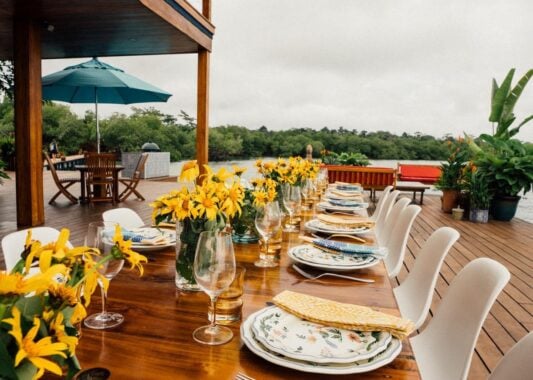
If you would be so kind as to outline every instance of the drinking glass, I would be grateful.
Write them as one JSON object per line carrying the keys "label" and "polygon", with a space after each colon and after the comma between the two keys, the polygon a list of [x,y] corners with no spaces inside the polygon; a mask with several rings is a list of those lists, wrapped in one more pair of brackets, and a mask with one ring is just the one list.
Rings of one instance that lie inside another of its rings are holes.
{"label": "drinking glass", "polygon": [[319,185],[319,191],[322,195],[326,189],[329,183],[329,178],[328,169],[325,167],[321,167],[319,170],[317,177],[317,181]]}
{"label": "drinking glass", "polygon": [[298,230],[293,220],[294,216],[300,208],[301,204],[301,196],[300,187],[287,184],[286,183],[282,189],[283,197],[283,203],[289,215],[289,222],[285,226],[284,231],[293,232]]}
{"label": "drinking glass", "polygon": [[275,259],[275,255],[270,252],[268,247],[269,241],[281,227],[281,214],[278,202],[267,202],[265,206],[257,210],[255,220],[255,225],[258,232],[262,237],[265,243],[265,250],[260,250],[259,260],[254,263],[257,267],[276,267],[278,264]]}
{"label": "drinking glass", "polygon": [[315,190],[313,180],[308,178],[304,182],[302,187],[301,188],[301,197],[303,198],[302,205],[302,210],[307,210],[307,211],[312,209],[312,199],[314,195]]}
{"label": "drinking glass", "polygon": [[[112,238],[114,234],[114,227],[116,223],[110,222],[94,222],[89,224],[85,242],[86,246],[99,249],[103,257],[110,252],[113,245]],[[96,329],[105,329],[114,327],[119,325],[124,321],[124,317],[119,313],[106,311],[107,292],[100,280],[98,282],[101,290],[102,310],[100,313],[92,314],[84,320],[84,325],[89,328]],[[123,266],[124,260],[111,259],[98,267],[97,271],[110,281],[119,273]],[[101,260],[101,256],[95,256],[92,258],[96,261]]]}
{"label": "drinking glass", "polygon": [[218,345],[223,344],[231,340],[233,336],[232,332],[229,328],[217,325],[216,320],[216,302],[219,295],[230,286],[234,278],[236,269],[235,258],[232,241],[231,234],[226,232],[203,231],[200,235],[196,249],[196,253],[194,263],[194,276],[198,285],[210,298],[213,312],[210,325],[199,327],[193,333],[193,338],[199,343],[211,345]]}

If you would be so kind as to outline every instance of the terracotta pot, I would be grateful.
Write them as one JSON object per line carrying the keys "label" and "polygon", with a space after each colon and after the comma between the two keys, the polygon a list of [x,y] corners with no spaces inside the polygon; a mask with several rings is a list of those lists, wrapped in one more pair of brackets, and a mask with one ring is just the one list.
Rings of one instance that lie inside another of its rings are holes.
{"label": "terracotta pot", "polygon": [[451,213],[453,208],[457,206],[459,199],[460,192],[457,190],[443,190],[443,194],[441,198],[442,204],[441,208],[443,212],[447,213]]}

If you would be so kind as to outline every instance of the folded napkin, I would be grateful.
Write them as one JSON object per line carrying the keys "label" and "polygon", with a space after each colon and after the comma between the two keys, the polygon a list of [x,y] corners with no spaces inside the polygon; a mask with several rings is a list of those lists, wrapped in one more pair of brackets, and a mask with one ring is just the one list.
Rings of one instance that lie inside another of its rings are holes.
{"label": "folded napkin", "polygon": [[323,223],[338,226],[344,226],[350,228],[372,228],[375,226],[375,222],[366,217],[362,217],[354,215],[344,215],[322,214],[318,214],[317,217],[318,220]]}
{"label": "folded napkin", "polygon": [[328,326],[360,331],[384,331],[389,332],[398,339],[404,339],[414,330],[415,326],[410,320],[401,318],[384,313],[376,311],[368,307],[350,304],[341,303],[291,291],[286,290],[274,297],[273,301],[276,306],[302,319]]}
{"label": "folded napkin", "polygon": [[345,254],[356,255],[372,255],[383,258],[387,255],[388,251],[386,247],[379,247],[339,241],[317,238],[312,240],[312,243],[316,246],[323,248],[329,251],[333,251]]}
{"label": "folded napkin", "polygon": [[360,207],[364,207],[365,203],[364,202],[360,202],[356,200],[342,199],[337,199],[331,198],[327,201],[331,204],[337,206],[354,207],[358,206]]}
{"label": "folded napkin", "polygon": [[363,189],[361,185],[357,183],[358,184],[353,184],[342,182],[337,181],[335,184],[336,189],[346,191],[362,191]]}
{"label": "folded napkin", "polygon": [[358,200],[362,202],[363,201],[362,194],[359,192],[349,192],[343,191],[336,189],[330,189],[326,195],[330,198],[341,199]]}

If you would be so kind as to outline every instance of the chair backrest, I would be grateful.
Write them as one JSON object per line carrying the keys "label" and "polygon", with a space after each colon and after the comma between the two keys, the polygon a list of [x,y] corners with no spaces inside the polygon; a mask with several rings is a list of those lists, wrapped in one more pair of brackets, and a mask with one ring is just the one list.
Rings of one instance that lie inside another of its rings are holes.
{"label": "chair backrest", "polygon": [[379,244],[382,245],[387,245],[391,235],[392,231],[398,220],[398,218],[401,213],[410,203],[410,199],[406,198],[401,198],[393,205],[390,211],[388,216],[380,228],[376,231]]}
{"label": "chair backrest", "polygon": [[489,258],[478,258],[467,264],[458,274],[451,283],[434,316],[424,330],[410,340],[423,379],[466,379],[469,371],[473,351],[483,323],[495,300],[510,278],[510,273],[503,265]]}
{"label": "chair backrest", "polygon": [[60,180],[55,167],[51,159],[48,154],[44,151],[43,152],[43,156],[52,175],[53,179],[57,186],[63,187],[63,186],[60,182]]}
{"label": "chair backrest", "polygon": [[148,153],[142,153],[138,161],[134,172],[132,176],[132,179],[137,180],[139,180],[144,169],[144,167],[149,156]]}
{"label": "chair backrest", "polygon": [[[20,256],[24,249],[27,233],[29,229],[20,230],[7,235],[3,238],[1,243],[7,272],[10,271],[16,264],[20,260]],[[59,238],[60,231],[50,227],[37,227],[31,228],[32,232],[32,240],[38,240],[44,244],[55,241]],[[72,247],[72,246],[68,241],[67,246]]]}
{"label": "chair backrest", "polygon": [[108,222],[114,222],[119,223],[122,227],[129,228],[136,228],[144,226],[145,224],[141,217],[133,210],[128,208],[116,208],[104,212],[102,215],[103,221]]}
{"label": "chair backrest", "polygon": [[381,233],[385,225],[387,219],[392,208],[396,201],[396,200],[400,193],[401,192],[397,190],[395,190],[390,192],[387,198],[384,202],[382,207],[380,211],[380,214],[375,222],[376,224],[375,230],[379,243]]}
{"label": "chair backrest", "polygon": [[520,380],[530,378],[533,376],[533,332],[530,332],[510,349],[500,361],[490,376],[488,380]]}
{"label": "chair backrest", "polygon": [[385,202],[393,188],[393,186],[387,186],[383,191],[379,199],[373,214],[372,213],[371,219],[375,221],[377,221],[377,219],[383,207],[384,202]]}
{"label": "chair backrest", "polygon": [[457,241],[460,236],[458,231],[449,227],[442,227],[431,234],[418,253],[413,267],[406,279],[398,287],[393,290],[403,318],[407,318],[414,322],[417,329],[424,323],[428,314],[430,307],[434,290],[441,266],[452,245]]}
{"label": "chair backrest", "polygon": [[405,254],[406,247],[412,225],[416,217],[420,213],[421,209],[418,205],[408,205],[401,213],[396,224],[393,229],[386,247],[388,248],[388,253],[384,260],[387,271],[390,278],[396,277],[400,272]]}
{"label": "chair backrest", "polygon": [[87,167],[87,171],[88,179],[90,180],[93,178],[101,178],[112,177],[116,164],[116,158],[115,154],[111,153],[92,153],[86,153],[85,160]]}

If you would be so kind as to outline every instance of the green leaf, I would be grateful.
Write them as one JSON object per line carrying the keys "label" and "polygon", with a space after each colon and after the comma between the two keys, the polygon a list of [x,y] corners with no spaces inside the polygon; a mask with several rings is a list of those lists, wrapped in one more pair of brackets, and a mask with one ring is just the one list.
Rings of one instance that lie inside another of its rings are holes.
{"label": "green leaf", "polygon": [[509,72],[499,88],[495,92],[492,98],[491,107],[491,113],[489,117],[489,121],[494,122],[499,122],[501,118],[503,109],[511,87],[512,79],[514,75],[515,70],[513,67]]}
{"label": "green leaf", "polygon": [[516,127],[510,130],[509,131],[509,137],[512,137],[518,133],[521,127],[533,119],[533,115],[531,115],[525,119]]}
{"label": "green leaf", "polygon": [[31,321],[35,315],[41,315],[43,310],[43,305],[42,300],[40,296],[35,296],[31,297],[24,297],[18,300],[15,305],[21,312],[22,316],[26,319]]}
{"label": "green leaf", "polygon": [[37,367],[36,367],[30,362],[26,360],[24,361],[17,367],[15,371],[18,379],[32,379],[33,377],[37,372]]}
{"label": "green leaf", "polygon": [[515,86],[511,92],[508,96],[504,103],[504,106],[502,112],[502,116],[505,117],[509,114],[512,114],[515,105],[517,101],[520,97],[525,87],[533,75],[533,69],[531,69],[523,76]]}
{"label": "green leaf", "polygon": [[0,343],[0,379],[10,379],[17,380],[17,375],[15,372],[14,363],[6,347],[3,343]]}

